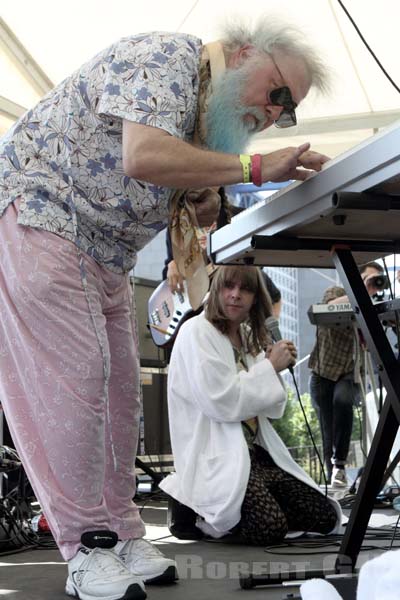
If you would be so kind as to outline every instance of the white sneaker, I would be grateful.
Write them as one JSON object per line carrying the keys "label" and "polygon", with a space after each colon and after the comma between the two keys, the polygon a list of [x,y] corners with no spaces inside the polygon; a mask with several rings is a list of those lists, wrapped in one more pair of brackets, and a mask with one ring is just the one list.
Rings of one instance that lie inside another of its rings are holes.
{"label": "white sneaker", "polygon": [[166,558],[157,548],[147,541],[141,538],[137,538],[118,542],[114,549],[129,570],[134,576],[139,577],[147,584],[152,583],[171,583],[178,579],[176,564],[174,560]]}
{"label": "white sneaker", "polygon": [[332,475],[331,480],[331,486],[336,487],[343,487],[341,488],[348,486],[348,483],[345,469],[343,468],[333,467]]}
{"label": "white sneaker", "polygon": [[143,581],[130,573],[122,561],[115,553],[113,549],[93,548],[95,549],[81,548],[72,560],[68,561],[68,575],[65,592],[82,600],[144,600],[146,596]]}

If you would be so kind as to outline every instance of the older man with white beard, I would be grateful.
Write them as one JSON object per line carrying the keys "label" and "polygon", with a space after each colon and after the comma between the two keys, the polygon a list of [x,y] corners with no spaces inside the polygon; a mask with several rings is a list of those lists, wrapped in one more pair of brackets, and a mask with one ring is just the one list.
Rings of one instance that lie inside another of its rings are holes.
{"label": "older man with white beard", "polygon": [[263,155],[241,155],[252,134],[274,124],[287,127],[296,123],[295,109],[313,85],[321,90],[325,87],[325,67],[297,31],[263,22],[253,31],[234,26],[218,43],[204,46],[198,38],[186,34],[157,33],[136,35],[118,41],[78,69],[21,118],[0,141],[0,326],[0,397],[20,457],[64,559],[68,562],[67,593],[84,599],[127,600],[145,598],[144,584],[177,579],[175,564],[142,539],[146,529],[132,500],[135,492],[134,462],[137,445],[139,413],[139,362],[135,318],[128,277],[139,251],[168,223],[169,201],[175,189],[228,185],[244,181],[262,182],[307,178],[311,172],[320,170],[327,157],[309,150],[308,143]]}

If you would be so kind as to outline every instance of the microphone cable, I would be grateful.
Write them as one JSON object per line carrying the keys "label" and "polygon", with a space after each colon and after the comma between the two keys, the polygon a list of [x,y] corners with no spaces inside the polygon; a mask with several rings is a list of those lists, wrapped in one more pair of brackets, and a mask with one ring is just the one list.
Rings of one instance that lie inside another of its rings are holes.
{"label": "microphone cable", "polygon": [[322,460],[311,429],[305,410],[298,387],[296,378],[293,369],[290,371],[294,385],[297,397],[302,413],[305,425],[310,439],[319,463],[324,482],[324,487],[325,489],[324,494],[326,498],[328,495],[328,484],[324,467]]}
{"label": "microphone cable", "polygon": [[[289,365],[286,369],[291,373],[295,388],[298,400],[306,427],[309,436],[320,465],[321,471],[322,472],[325,486],[325,497],[328,497],[327,480],[322,461],[309,424],[305,410],[303,406],[294,371],[293,365]],[[272,339],[275,343],[282,340],[282,336],[280,331],[278,319],[271,315],[265,321],[266,327]]]}

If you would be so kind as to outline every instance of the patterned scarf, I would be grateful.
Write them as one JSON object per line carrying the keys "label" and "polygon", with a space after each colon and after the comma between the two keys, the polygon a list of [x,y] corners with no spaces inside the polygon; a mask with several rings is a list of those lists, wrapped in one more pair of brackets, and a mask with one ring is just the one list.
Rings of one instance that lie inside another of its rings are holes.
{"label": "patterned scarf", "polygon": [[[187,285],[189,301],[194,310],[200,307],[209,288],[209,279],[206,267],[205,257],[197,238],[196,231],[198,223],[194,204],[186,199],[186,190],[177,190],[170,201],[170,221],[169,225],[171,237],[173,256],[179,271],[186,281]],[[203,47],[199,73],[199,97],[195,131],[193,143],[200,147],[205,147],[205,123],[208,102],[212,89],[212,80],[225,69],[225,60],[221,42],[214,42]]]}

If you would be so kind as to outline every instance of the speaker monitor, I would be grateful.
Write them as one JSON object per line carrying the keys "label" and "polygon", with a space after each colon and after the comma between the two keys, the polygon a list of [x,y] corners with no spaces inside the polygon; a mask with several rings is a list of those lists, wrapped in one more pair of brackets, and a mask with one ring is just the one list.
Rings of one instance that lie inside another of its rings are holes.
{"label": "speaker monitor", "polygon": [[168,455],[172,454],[169,430],[167,395],[167,375],[164,373],[151,373],[142,379],[143,409],[144,439],[144,454],[155,455]]}

